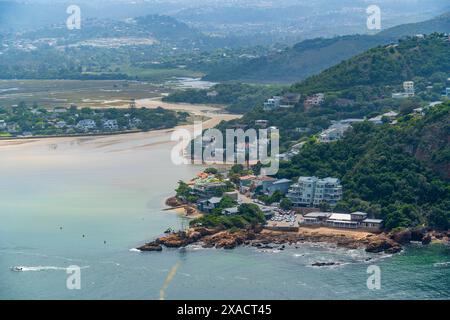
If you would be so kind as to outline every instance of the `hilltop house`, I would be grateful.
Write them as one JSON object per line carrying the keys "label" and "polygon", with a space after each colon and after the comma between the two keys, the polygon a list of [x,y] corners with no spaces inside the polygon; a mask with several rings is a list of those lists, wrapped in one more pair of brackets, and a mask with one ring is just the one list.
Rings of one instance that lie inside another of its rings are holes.
{"label": "hilltop house", "polygon": [[304,103],[304,108],[307,110],[311,108],[312,107],[321,105],[324,101],[325,97],[324,93],[318,93],[307,97]]}
{"label": "hilltop house", "polygon": [[332,205],[336,205],[337,202],[342,199],[342,186],[339,179],[330,177],[322,179],[318,179],[317,177],[300,177],[297,183],[293,184],[289,190],[287,196],[293,203],[295,207],[317,207],[322,203],[326,203]]}
{"label": "hilltop house", "polygon": [[267,99],[264,103],[263,110],[266,111],[271,111],[279,108],[281,103],[282,97],[278,96],[274,96],[271,98]]}
{"label": "hilltop house", "polygon": [[368,121],[371,122],[375,124],[383,124],[383,118],[385,118],[390,122],[394,121],[395,119],[398,115],[398,113],[393,111],[388,112],[383,114],[369,119]]}
{"label": "hilltop house", "polygon": [[404,82],[403,83],[403,87],[404,91],[399,93],[394,93],[392,94],[392,98],[396,99],[400,99],[412,97],[415,95],[414,81],[406,81]]}

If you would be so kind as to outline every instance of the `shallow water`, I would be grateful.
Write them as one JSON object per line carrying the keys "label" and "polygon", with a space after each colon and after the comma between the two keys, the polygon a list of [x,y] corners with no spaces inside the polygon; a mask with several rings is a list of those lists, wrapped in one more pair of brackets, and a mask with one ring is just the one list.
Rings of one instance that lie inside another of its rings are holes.
{"label": "shallow water", "polygon": [[[403,253],[393,256],[367,254],[363,251],[342,249],[325,244],[303,244],[283,250],[261,250],[243,247],[228,251],[191,246],[186,249],[167,249],[162,252],[141,253],[131,249],[159,235],[169,227],[179,228],[188,222],[175,214],[162,210],[164,199],[172,194],[178,180],[191,178],[201,168],[190,166],[173,166],[170,161],[170,150],[172,145],[165,134],[140,134],[131,136],[116,136],[104,138],[82,138],[52,139],[13,146],[0,146],[0,299],[159,299],[161,294],[165,299],[267,299],[383,299],[387,298],[400,299],[413,298],[450,299],[450,248],[442,245],[422,246],[416,245],[408,246]],[[381,268],[381,290],[367,290],[367,266],[374,264]],[[68,290],[66,268],[72,265],[81,266],[81,290]],[[160,292],[168,273],[177,264],[177,273],[164,291]],[[339,266],[311,267],[312,262],[339,262]],[[21,272],[10,271],[12,266],[22,266]]]}

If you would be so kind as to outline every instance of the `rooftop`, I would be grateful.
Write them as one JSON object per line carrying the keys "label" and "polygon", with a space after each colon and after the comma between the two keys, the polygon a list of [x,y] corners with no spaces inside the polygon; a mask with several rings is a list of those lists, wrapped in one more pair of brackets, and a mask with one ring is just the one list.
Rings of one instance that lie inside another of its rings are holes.
{"label": "rooftop", "polygon": [[351,215],[349,214],[334,213],[328,218],[331,220],[350,221],[351,221]]}

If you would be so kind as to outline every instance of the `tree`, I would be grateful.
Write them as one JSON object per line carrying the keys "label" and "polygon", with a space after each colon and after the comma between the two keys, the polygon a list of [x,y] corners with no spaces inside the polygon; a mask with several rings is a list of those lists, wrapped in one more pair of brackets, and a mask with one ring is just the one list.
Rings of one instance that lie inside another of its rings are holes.
{"label": "tree", "polygon": [[215,168],[211,167],[204,170],[204,172],[208,174],[212,174],[214,175],[218,173],[218,170]]}
{"label": "tree", "polygon": [[283,198],[280,203],[280,207],[284,210],[288,210],[292,209],[293,205],[292,201],[288,198]]}

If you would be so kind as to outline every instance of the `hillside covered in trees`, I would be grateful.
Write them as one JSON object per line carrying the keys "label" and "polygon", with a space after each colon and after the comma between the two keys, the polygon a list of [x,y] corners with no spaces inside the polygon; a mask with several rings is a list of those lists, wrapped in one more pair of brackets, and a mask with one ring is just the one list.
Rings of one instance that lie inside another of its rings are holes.
{"label": "hillside covered in trees", "polygon": [[320,177],[334,176],[343,180],[344,197],[334,210],[341,211],[365,211],[373,216],[384,219],[386,228],[409,227],[424,225],[446,230],[450,227],[450,102],[431,108],[423,118],[409,115],[402,117],[396,125],[388,124],[377,126],[367,122],[355,124],[342,140],[327,144],[310,141],[301,150],[300,154],[294,157],[291,162],[282,162],[278,176],[288,178],[314,175]]}
{"label": "hillside covered in trees", "polygon": [[390,28],[373,35],[353,35],[341,36],[327,39],[321,38],[306,40],[284,50],[243,62],[237,60],[235,64],[231,63],[220,65],[206,73],[205,79],[213,81],[238,80],[252,82],[293,82],[302,80],[367,50],[380,45],[384,45],[394,42],[403,37],[419,34],[429,34],[435,32],[450,32],[450,12],[433,19],[417,23],[406,24]]}

